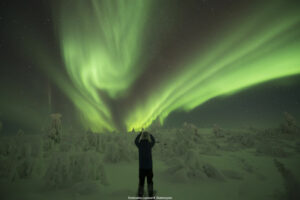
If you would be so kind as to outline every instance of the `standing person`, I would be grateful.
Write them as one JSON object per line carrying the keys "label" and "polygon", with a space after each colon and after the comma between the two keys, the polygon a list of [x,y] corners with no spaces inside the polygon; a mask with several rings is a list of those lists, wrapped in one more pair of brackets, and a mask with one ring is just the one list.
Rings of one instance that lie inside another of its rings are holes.
{"label": "standing person", "polygon": [[150,198],[154,195],[153,188],[153,174],[152,153],[152,147],[153,147],[155,143],[155,139],[151,134],[147,132],[143,129],[141,133],[138,134],[135,140],[135,143],[138,148],[139,154],[139,179],[138,196],[141,197],[144,195],[144,186],[145,178],[147,177],[148,194]]}

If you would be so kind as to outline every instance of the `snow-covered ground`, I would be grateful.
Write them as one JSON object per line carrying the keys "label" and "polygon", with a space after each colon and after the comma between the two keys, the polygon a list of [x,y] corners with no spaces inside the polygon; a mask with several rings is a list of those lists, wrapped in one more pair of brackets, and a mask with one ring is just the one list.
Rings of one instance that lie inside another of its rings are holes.
{"label": "snow-covered ground", "polygon": [[[300,164],[300,135],[298,130],[293,132],[282,129],[257,129],[253,128],[237,129],[223,129],[216,127],[209,129],[201,129],[186,123],[181,129],[164,129],[158,128],[151,131],[157,142],[153,148],[154,182],[154,189],[158,191],[157,196],[194,200],[203,199],[234,200],[299,199]],[[73,131],[64,133],[59,144],[55,144],[52,140],[43,135],[33,135],[1,136],[0,153],[0,199],[6,200],[27,200],[55,199],[59,200],[78,199],[90,200],[95,199],[127,199],[136,195],[138,183],[138,151],[134,144],[136,133],[78,133]]]}

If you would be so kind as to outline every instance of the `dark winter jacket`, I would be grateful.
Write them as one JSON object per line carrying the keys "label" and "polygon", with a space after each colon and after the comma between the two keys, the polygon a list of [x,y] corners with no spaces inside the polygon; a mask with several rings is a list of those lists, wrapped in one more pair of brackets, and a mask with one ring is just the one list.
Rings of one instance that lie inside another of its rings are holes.
{"label": "dark winter jacket", "polygon": [[146,139],[144,139],[140,140],[141,134],[141,133],[136,137],[135,142],[136,146],[138,147],[139,153],[139,168],[142,169],[151,169],[152,167],[152,154],[151,150],[155,143],[155,139],[150,133],[151,142],[150,142]]}

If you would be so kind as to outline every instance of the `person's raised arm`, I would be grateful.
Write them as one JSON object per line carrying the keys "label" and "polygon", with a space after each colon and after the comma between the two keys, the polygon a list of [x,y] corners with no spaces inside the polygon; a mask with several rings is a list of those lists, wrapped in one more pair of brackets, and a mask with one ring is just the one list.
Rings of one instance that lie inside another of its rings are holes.
{"label": "person's raised arm", "polygon": [[139,140],[141,136],[141,133],[139,133],[135,139],[135,144],[138,148],[139,146]]}
{"label": "person's raised arm", "polygon": [[155,143],[155,138],[151,135],[153,134],[150,135],[151,139],[151,149],[153,147]]}

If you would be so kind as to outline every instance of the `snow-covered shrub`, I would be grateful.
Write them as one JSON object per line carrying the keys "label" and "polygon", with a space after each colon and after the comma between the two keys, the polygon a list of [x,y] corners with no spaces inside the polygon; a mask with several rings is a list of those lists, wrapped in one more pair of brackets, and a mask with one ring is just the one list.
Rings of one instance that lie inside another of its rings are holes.
{"label": "snow-covered shrub", "polygon": [[104,166],[100,160],[99,158],[99,154],[93,151],[89,151],[85,152],[78,153],[71,155],[70,166],[70,170],[75,173],[72,173],[72,181],[81,182],[79,181],[96,180],[100,180],[103,184],[107,184],[106,174],[105,171]]}
{"label": "snow-covered shrub", "polygon": [[287,169],[284,164],[275,159],[274,158],[274,163],[277,169],[281,175],[284,181],[284,185],[286,190],[286,193],[284,194],[279,194],[279,198],[277,197],[278,199],[292,200],[296,200],[300,199],[300,185],[299,183],[290,170]]}
{"label": "snow-covered shrub", "polygon": [[232,143],[230,144],[234,144],[241,145],[243,147],[249,148],[254,146],[255,142],[255,141],[251,135],[250,134],[242,133],[241,134],[233,135],[227,138],[227,142]]}
{"label": "snow-covered shrub", "polygon": [[61,141],[62,145],[61,145],[58,147],[62,150],[60,151],[72,151],[70,150],[79,151],[87,151],[96,149],[91,146],[90,145],[87,137],[87,133],[81,132],[72,132],[72,134],[68,133],[63,135]]}
{"label": "snow-covered shrub", "polygon": [[183,141],[184,140],[180,140],[178,141],[177,141],[177,145],[175,145],[176,143],[173,143],[172,148],[173,148],[173,152],[174,156],[181,156],[185,154],[188,150],[188,147],[187,142]]}
{"label": "snow-covered shrub", "polygon": [[203,170],[207,177],[219,180],[223,180],[224,179],[220,172],[214,167],[210,164],[209,163],[205,163],[202,167]]}
{"label": "snow-covered shrub", "polygon": [[33,170],[34,160],[33,158],[28,156],[29,157],[27,157],[20,159],[14,160],[13,163],[12,167],[10,171],[9,180],[12,182],[17,181],[15,180],[22,179],[31,178]]}
{"label": "snow-covered shrub", "polygon": [[[225,145],[224,145],[220,148],[227,151],[238,151],[245,148],[252,148],[255,146],[257,138],[255,134],[248,132],[250,131],[238,130],[230,130],[232,131],[228,131],[226,135],[227,135],[225,139]],[[260,135],[259,137],[261,137]]]}
{"label": "snow-covered shrub", "polygon": [[161,134],[161,133],[155,137],[156,141],[155,147],[152,150],[152,155],[157,159],[165,160],[165,158],[169,158],[169,157],[174,155],[171,146],[173,144],[172,140],[167,137],[166,134]]}
{"label": "snow-covered shrub", "polygon": [[43,144],[42,148],[43,146],[43,151],[46,152],[47,152],[51,151],[55,143],[53,142],[54,141],[48,138],[44,138],[43,140]]}
{"label": "snow-covered shrub", "polygon": [[46,160],[44,159],[43,154],[41,154],[37,155],[37,156],[33,158],[32,169],[31,177],[34,178],[41,178],[45,175],[47,166]]}
{"label": "snow-covered shrub", "polygon": [[182,160],[178,158],[173,158],[167,162],[168,166],[171,166],[166,170],[166,174],[172,178],[176,179],[176,181],[184,182],[188,180],[187,171],[187,169],[184,164]]}
{"label": "snow-covered shrub", "polygon": [[294,134],[299,132],[299,128],[296,123],[296,119],[289,113],[288,112],[284,112],[284,118],[285,120],[283,124],[281,124],[280,129],[282,133],[287,134]]}
{"label": "snow-covered shrub", "polygon": [[[57,188],[66,186],[70,186],[75,183],[79,183],[82,181],[96,181],[103,184],[108,184],[101,154],[94,150],[92,151],[84,147],[90,146],[91,140],[82,140],[84,134],[67,135],[63,136],[58,144],[52,139],[47,136],[31,135],[6,136],[2,136],[0,143],[0,177],[13,182],[23,179],[42,179],[47,186]],[[126,141],[122,142],[118,141],[119,146],[118,150],[124,149],[123,153],[126,154]],[[119,152],[119,154],[123,159],[126,156]]]}
{"label": "snow-covered shrub", "polygon": [[188,170],[187,172],[187,176],[190,178],[200,178],[204,175],[203,174],[201,170],[202,165],[203,167],[203,162],[200,162],[199,157],[195,151],[189,150],[185,155],[183,159],[184,163]]}
{"label": "snow-covered shrub", "polygon": [[16,181],[20,179],[35,178],[41,177],[43,174],[44,164],[43,159],[44,153],[43,153],[41,137],[36,135],[20,135],[16,136],[10,136],[1,141],[5,141],[5,145],[1,145],[1,157],[0,161],[1,171],[1,176],[4,178],[8,178],[8,180],[12,182]]}
{"label": "snow-covered shrub", "polygon": [[90,151],[84,152],[59,152],[55,153],[51,156],[47,170],[44,179],[48,187],[60,188],[72,185],[79,182],[86,181],[99,181],[103,184],[108,184],[105,171],[104,166],[100,160],[99,156],[96,152]]}
{"label": "snow-covered shrub", "polygon": [[62,141],[58,146],[59,150],[59,151],[64,152],[69,152],[74,150],[74,145],[70,143]]}
{"label": "snow-covered shrub", "polygon": [[278,138],[280,135],[281,137],[281,131],[280,131],[276,129],[266,128],[267,129],[260,130],[257,132],[256,137],[259,140],[267,138],[269,139]]}
{"label": "snow-covered shrub", "polygon": [[209,142],[203,143],[198,147],[199,151],[200,154],[209,155],[218,155],[218,149],[220,148],[217,142],[215,141],[211,141]]}
{"label": "snow-covered shrub", "polygon": [[2,137],[0,141],[0,155],[4,156],[6,156],[4,157],[9,156],[13,154],[17,151],[17,148],[16,143],[13,137]]}
{"label": "snow-covered shrub", "polygon": [[224,137],[225,135],[225,133],[223,129],[221,128],[216,124],[215,123],[212,130],[215,137]]}
{"label": "snow-covered shrub", "polygon": [[219,180],[223,180],[223,177],[221,173],[210,164],[206,162],[200,160],[198,155],[197,152],[196,152],[192,150],[188,150],[184,156],[175,158],[171,158],[170,160],[167,160],[167,165],[170,166],[166,171],[167,174],[172,177],[180,181],[187,181],[190,179],[201,179],[210,178]]}
{"label": "snow-covered shrub", "polygon": [[184,122],[183,127],[183,131],[185,134],[194,135],[192,134],[197,134],[198,130],[197,126],[193,125],[195,124]]}
{"label": "snow-covered shrub", "polygon": [[98,140],[97,134],[98,136],[98,134],[93,132],[90,130],[87,131],[87,132],[83,134],[82,138],[84,142],[84,146],[83,147],[85,151],[90,150],[95,150],[97,146]]}
{"label": "snow-covered shrub", "polygon": [[3,178],[8,178],[8,177],[10,174],[10,172],[13,167],[13,163],[12,158],[17,156],[15,156],[17,150],[13,137],[9,137],[3,136],[0,141],[0,177]]}
{"label": "snow-covered shrub", "polygon": [[18,147],[18,159],[27,158],[31,157],[32,149],[31,144],[27,143],[24,143],[24,144]]}
{"label": "snow-covered shrub", "polygon": [[14,155],[9,157],[11,165],[11,168],[9,174],[9,179],[12,183],[13,182],[19,179],[24,179],[31,178],[33,173],[35,162],[35,157],[33,157],[33,155],[37,156],[37,154],[33,154],[32,151],[32,144],[27,141],[26,140],[26,136],[23,136],[24,142],[23,144],[18,144],[18,150]]}
{"label": "snow-covered shrub", "polygon": [[103,153],[105,150],[106,145],[105,136],[104,138],[103,134],[97,134],[97,138],[96,151],[99,152]]}
{"label": "snow-covered shrub", "polygon": [[60,153],[56,152],[58,153],[53,153],[49,161],[48,160],[48,164],[45,176],[45,182],[48,187],[59,188],[71,183],[71,177],[72,172],[69,167],[70,167],[70,158],[68,153]]}
{"label": "snow-covered shrub", "polygon": [[115,134],[113,133],[110,137],[100,138],[100,140],[102,140],[105,145],[103,143],[104,149],[104,160],[107,162],[113,163],[117,163],[123,161],[125,161],[136,160],[138,156],[137,155],[137,149],[135,146],[134,142],[136,135],[132,135],[128,133],[122,134]]}
{"label": "snow-covered shrub", "polygon": [[181,156],[189,150],[192,149],[198,148],[197,146],[205,141],[202,138],[199,133],[195,134],[195,132],[188,133],[182,128],[180,129],[161,129],[159,133],[160,134],[155,135],[156,141],[155,147],[154,147],[152,151],[154,156],[159,159],[164,160],[171,157],[177,156]]}
{"label": "snow-covered shrub", "polygon": [[107,162],[116,163],[120,161],[121,159],[118,148],[118,145],[116,143],[112,142],[109,142],[105,152],[104,159]]}
{"label": "snow-covered shrub", "polygon": [[259,155],[265,155],[275,157],[287,157],[289,155],[285,150],[280,147],[270,143],[266,142],[261,142],[261,143],[257,145],[256,150],[256,154]]}
{"label": "snow-covered shrub", "polygon": [[[175,134],[175,140],[173,140],[173,146],[176,146],[176,143],[180,142],[185,146],[184,149],[194,149],[196,145],[194,140],[193,139],[195,132],[191,130],[195,130],[193,129],[191,129],[187,128],[189,129],[178,129]],[[191,131],[192,132],[187,132],[187,131]]]}
{"label": "snow-covered shrub", "polygon": [[284,112],[285,122],[288,126],[293,127],[291,126],[296,126],[296,121],[294,117],[289,113],[288,112]]}
{"label": "snow-covered shrub", "polygon": [[119,141],[118,144],[119,144],[118,146],[121,159],[125,161],[129,161],[135,159],[135,155],[134,152],[138,152],[136,150],[135,144],[134,146],[133,141],[128,141],[128,139],[124,136],[122,136]]}
{"label": "snow-covered shrub", "polygon": [[126,150],[124,148],[124,152],[122,152],[122,146],[121,148],[118,144],[114,143],[110,142],[107,147],[105,152],[104,159],[106,162],[115,163],[117,163],[121,161],[128,160],[127,158],[128,158],[126,154]]}
{"label": "snow-covered shrub", "polygon": [[31,143],[31,156],[34,157],[42,157],[43,155],[43,147],[44,139],[43,141],[42,137],[38,136],[37,135]]}

